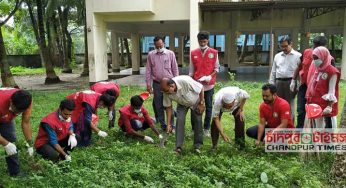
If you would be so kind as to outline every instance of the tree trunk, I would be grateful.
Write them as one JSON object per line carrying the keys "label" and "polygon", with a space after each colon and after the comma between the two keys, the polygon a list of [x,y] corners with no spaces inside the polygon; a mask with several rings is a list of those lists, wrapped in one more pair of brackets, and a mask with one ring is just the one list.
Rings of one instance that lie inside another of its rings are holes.
{"label": "tree trunk", "polygon": [[84,76],[89,76],[89,67],[88,62],[89,64],[88,57],[88,46],[87,31],[88,33],[87,28],[86,19],[86,15],[85,4],[84,7],[84,21],[85,25],[84,30],[84,49],[85,47],[84,57],[83,72],[81,74],[82,78]]}
{"label": "tree trunk", "polygon": [[[335,178],[336,182],[335,183],[337,184],[336,187],[341,187],[345,185],[346,185],[346,154],[345,152],[343,153],[336,153],[333,165],[332,166],[331,173]],[[345,100],[342,112],[340,126],[342,128],[346,128],[346,100]]]}
{"label": "tree trunk", "polygon": [[0,64],[1,74],[2,86],[5,87],[18,87],[10,70],[10,67],[7,60],[5,46],[2,34],[1,26],[0,28]]}
{"label": "tree trunk", "polygon": [[69,32],[67,28],[68,26],[68,19],[69,7],[64,8],[62,12],[60,8],[59,9],[59,16],[61,24],[62,30],[63,41],[64,51],[64,61],[63,68],[62,72],[67,73],[72,73],[71,65],[72,53],[72,39]]}
{"label": "tree trunk", "polygon": [[132,61],[130,52],[129,48],[128,39],[126,38],[124,38],[124,45],[126,50],[127,58],[127,66],[125,67],[130,68],[132,67]]}
{"label": "tree trunk", "polygon": [[121,55],[121,59],[120,66],[125,66],[125,62],[124,51],[124,47],[123,40],[124,39],[120,38],[120,43]]}

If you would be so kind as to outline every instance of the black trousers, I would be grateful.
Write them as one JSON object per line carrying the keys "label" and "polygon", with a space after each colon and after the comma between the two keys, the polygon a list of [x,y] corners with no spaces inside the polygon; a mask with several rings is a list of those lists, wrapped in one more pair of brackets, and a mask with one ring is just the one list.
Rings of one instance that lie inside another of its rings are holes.
{"label": "black trousers", "polygon": [[[12,143],[16,142],[16,138],[15,125],[13,121],[12,122],[6,123],[0,123],[0,133],[3,138]],[[5,157],[7,165],[8,172],[10,176],[14,176],[18,174],[20,171],[20,165],[18,155],[18,153],[17,154]],[[18,152],[18,150],[16,151]]]}

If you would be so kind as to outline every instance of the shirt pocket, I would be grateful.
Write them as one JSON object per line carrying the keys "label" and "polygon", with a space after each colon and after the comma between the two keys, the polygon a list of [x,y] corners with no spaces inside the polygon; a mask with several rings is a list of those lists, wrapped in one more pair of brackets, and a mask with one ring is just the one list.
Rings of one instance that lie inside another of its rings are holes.
{"label": "shirt pocket", "polygon": [[170,69],[171,68],[171,64],[168,58],[166,58],[163,60],[164,66],[165,69]]}

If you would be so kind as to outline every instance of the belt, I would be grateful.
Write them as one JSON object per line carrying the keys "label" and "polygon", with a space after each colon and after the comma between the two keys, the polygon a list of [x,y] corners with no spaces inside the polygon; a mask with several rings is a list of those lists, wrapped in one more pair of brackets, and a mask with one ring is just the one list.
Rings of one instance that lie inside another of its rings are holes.
{"label": "belt", "polygon": [[155,83],[160,84],[160,82],[155,80],[152,81]]}
{"label": "belt", "polygon": [[276,80],[283,81],[289,81],[293,78],[276,78]]}

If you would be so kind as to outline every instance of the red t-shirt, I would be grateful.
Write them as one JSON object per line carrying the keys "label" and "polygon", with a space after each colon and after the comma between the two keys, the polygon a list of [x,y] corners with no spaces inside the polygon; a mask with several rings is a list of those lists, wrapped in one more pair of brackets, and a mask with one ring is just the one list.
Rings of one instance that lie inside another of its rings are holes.
{"label": "red t-shirt", "polygon": [[273,106],[271,106],[263,102],[261,104],[259,109],[260,113],[260,118],[264,118],[266,121],[269,128],[276,128],[281,124],[281,120],[284,119],[288,119],[288,123],[287,128],[294,128],[293,122],[292,121],[290,108],[289,103],[285,100],[277,96],[274,102]]}
{"label": "red t-shirt", "polygon": [[132,128],[130,121],[131,120],[133,119],[141,121],[143,124],[145,120],[147,122],[150,126],[154,124],[154,123],[150,117],[148,112],[142,105],[141,112],[143,113],[139,114],[138,114],[131,110],[131,105],[126,105],[119,110],[120,114],[120,119],[119,117],[118,123],[119,127],[125,126],[126,128],[127,133],[132,133],[134,130]]}

